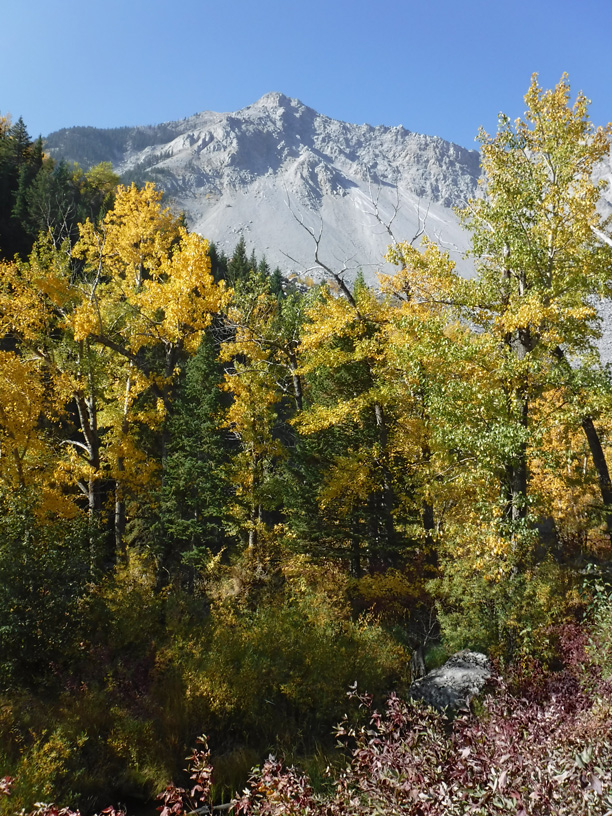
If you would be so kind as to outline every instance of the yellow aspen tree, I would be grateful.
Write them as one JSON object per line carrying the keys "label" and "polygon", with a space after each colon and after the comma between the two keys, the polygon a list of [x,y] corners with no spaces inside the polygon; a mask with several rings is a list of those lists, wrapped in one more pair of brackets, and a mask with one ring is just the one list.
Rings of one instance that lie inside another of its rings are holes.
{"label": "yellow aspen tree", "polygon": [[237,503],[234,511],[242,529],[246,531],[248,548],[255,552],[265,530],[264,509],[270,502],[266,501],[267,477],[272,463],[285,455],[284,446],[272,435],[277,416],[278,393],[274,382],[270,377],[270,367],[264,351],[257,358],[251,357],[247,364],[234,362],[231,373],[227,372],[225,376],[225,390],[232,393],[232,403],[226,414],[225,423],[241,448],[234,458],[232,473]]}
{"label": "yellow aspen tree", "polygon": [[48,383],[61,381],[68,414],[77,426],[70,432],[68,418],[64,423],[63,455],[58,456],[56,470],[68,489],[76,487],[86,499],[91,519],[97,518],[108,503],[109,486],[115,485],[115,530],[118,545],[125,529],[125,496],[152,484],[153,472],[160,469],[159,457],[147,456],[139,441],[140,430],[147,427],[162,437],[162,464],[164,419],[169,409],[177,366],[183,356],[193,354],[212,318],[226,303],[229,293],[211,277],[207,242],[198,236],[188,234],[160,203],[161,194],[148,184],[144,189],[118,188],[115,207],[97,226],[88,221],[80,226],[80,240],[71,253],[67,245],[58,249],[49,238],[40,238],[29,261],[3,266],[0,284],[0,332],[15,345],[23,366],[38,364]]}
{"label": "yellow aspen tree", "polygon": [[62,480],[57,468],[57,458],[59,454],[59,441],[50,429],[64,416],[69,395],[69,385],[60,372],[50,366],[43,349],[34,347],[29,351],[18,348],[22,342],[28,343],[39,338],[52,325],[43,298],[30,287],[27,274],[15,263],[0,263],[0,341],[4,347],[0,354],[0,481],[5,491],[20,490],[36,487],[43,498],[41,509],[45,512],[60,512],[64,515],[74,515],[75,509],[62,491]]}
{"label": "yellow aspen tree", "polygon": [[[310,382],[308,403],[304,412],[296,417],[296,426],[303,435],[321,434],[333,429],[348,436],[344,452],[338,454],[320,490],[319,506],[346,539],[345,543],[355,574],[361,573],[363,554],[371,570],[381,568],[394,558],[396,534],[393,516],[395,499],[390,451],[390,426],[395,422],[388,383],[383,375],[384,361],[383,325],[386,319],[384,307],[374,292],[358,279],[352,293],[347,286],[345,296],[335,296],[328,287],[323,287],[319,298],[308,310],[301,345],[301,373]],[[360,532],[350,531],[356,523]]]}
{"label": "yellow aspen tree", "polygon": [[439,407],[433,407],[450,378],[461,378],[460,351],[467,337],[458,323],[456,304],[461,281],[449,256],[425,237],[419,249],[409,242],[399,242],[388,249],[387,260],[396,266],[396,274],[379,276],[384,299],[386,319],[384,325],[385,371],[393,390],[393,397],[399,417],[394,440],[394,449],[414,474],[412,500],[422,507],[423,530],[431,546],[434,530],[441,525],[441,502],[435,495],[456,476],[454,464],[444,441],[447,437],[438,432],[441,417]]}
{"label": "yellow aspen tree", "polygon": [[[161,203],[161,193],[148,183],[143,189],[119,187],[114,205],[98,227],[88,221],[80,227],[81,237],[72,254],[84,263],[84,283],[80,285],[82,297],[70,317],[70,325],[76,342],[88,342],[112,355],[112,409],[107,410],[113,442],[107,450],[114,453],[112,469],[116,486],[115,530],[117,543],[122,539],[125,526],[125,491],[138,489],[151,478],[150,469],[134,466],[138,460],[131,432],[139,423],[153,429],[161,428],[169,407],[172,387],[181,355],[194,353],[213,315],[223,307],[228,295],[222,284],[215,284],[211,274],[207,241],[194,234],[189,234]],[[162,469],[165,448],[162,429]]]}
{"label": "yellow aspen tree", "polygon": [[234,458],[232,470],[237,502],[235,511],[244,532],[250,550],[255,552],[266,530],[265,515],[277,502],[272,475],[275,468],[286,456],[286,450],[276,434],[281,406],[289,401],[298,412],[302,406],[301,378],[297,369],[299,306],[291,298],[281,301],[271,293],[267,279],[256,273],[252,273],[239,284],[227,310],[225,327],[231,334],[221,345],[220,360],[227,363],[224,379],[224,389],[231,394],[232,400],[224,421],[241,449]]}
{"label": "yellow aspen tree", "polygon": [[[608,153],[612,128],[594,128],[588,117],[589,100],[580,92],[571,104],[569,83],[565,74],[553,90],[542,90],[535,74],[525,98],[527,108],[523,117],[514,122],[500,114],[498,133],[492,137],[481,130],[483,181],[483,196],[470,202],[462,214],[465,225],[471,230],[478,276],[472,297],[474,322],[495,336],[504,354],[509,424],[514,430],[514,441],[508,443],[504,480],[508,523],[518,531],[524,528],[529,506],[529,441],[532,424],[532,406],[541,396],[551,375],[572,379],[570,360],[596,359],[597,315],[592,298],[610,294],[610,248],[598,238],[603,223],[596,206],[601,190],[593,180],[593,169]],[[612,485],[593,416],[586,405],[581,420],[597,473],[604,507],[612,504]]]}
{"label": "yellow aspen tree", "polygon": [[49,388],[49,381],[37,360],[24,360],[17,353],[0,351],[0,477],[4,490],[21,490],[35,486],[41,487],[47,499],[47,507],[61,505],[58,500],[51,501],[51,496],[56,493],[53,482],[55,451],[40,426],[43,418],[50,422],[58,419],[64,407],[63,399]]}

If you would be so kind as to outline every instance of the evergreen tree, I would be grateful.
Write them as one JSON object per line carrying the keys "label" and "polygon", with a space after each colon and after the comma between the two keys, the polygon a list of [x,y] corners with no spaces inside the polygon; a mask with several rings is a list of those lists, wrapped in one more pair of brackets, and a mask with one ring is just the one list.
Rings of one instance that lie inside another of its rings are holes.
{"label": "evergreen tree", "polygon": [[[266,278],[270,276],[270,268],[265,256],[264,255],[259,263],[257,263],[253,266],[253,270],[258,272],[262,277]],[[254,260],[254,252],[253,256],[252,260]]]}
{"label": "evergreen tree", "polygon": [[43,163],[42,143],[40,139],[33,143],[30,137],[22,117],[12,127],[6,118],[0,122],[0,257],[11,258],[18,252],[23,258],[30,252],[33,242],[28,230],[24,226],[23,221],[27,211],[26,195],[29,187]]}
{"label": "evergreen tree", "polygon": [[222,380],[222,372],[217,360],[218,351],[211,332],[207,332],[196,354],[185,362],[177,385],[171,413],[167,420],[168,441],[163,483],[160,499],[160,517],[154,528],[155,545],[166,568],[177,568],[182,562],[198,569],[212,555],[217,554],[227,542],[225,526],[232,491],[225,475],[228,457],[227,434],[220,428],[224,397],[219,387]]}
{"label": "evergreen tree", "polygon": [[242,236],[234,249],[232,256],[227,264],[227,277],[228,283],[232,286],[236,286],[238,282],[248,277],[250,271],[257,267],[256,261],[254,267],[252,260],[248,258],[246,250],[246,242]]}
{"label": "evergreen tree", "polygon": [[279,298],[283,297],[285,293],[283,285],[283,279],[281,271],[279,267],[276,267],[270,276],[270,288],[271,292]]}
{"label": "evergreen tree", "polygon": [[34,239],[41,232],[51,236],[54,246],[59,247],[65,239],[71,247],[79,238],[78,224],[83,223],[88,219],[95,223],[99,222],[114,203],[115,191],[119,183],[119,178],[114,172],[110,163],[102,163],[84,173],[78,165],[69,163],[63,160],[57,163],[47,159],[25,192],[23,210],[21,218],[24,227]]}
{"label": "evergreen tree", "polygon": [[211,265],[211,273],[213,276],[216,283],[228,279],[228,259],[224,252],[218,250],[215,243],[211,241],[209,248],[209,254]]}

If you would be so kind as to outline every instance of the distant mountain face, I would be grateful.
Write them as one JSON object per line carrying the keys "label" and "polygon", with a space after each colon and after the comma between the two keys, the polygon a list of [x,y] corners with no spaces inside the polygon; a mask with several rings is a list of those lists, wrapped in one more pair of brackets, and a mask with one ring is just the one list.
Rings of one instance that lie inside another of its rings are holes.
{"label": "distant mountain face", "polygon": [[204,112],[183,120],[147,127],[104,129],[78,127],[56,131],[47,137],[45,150],[52,156],[76,161],[85,169],[101,161],[110,161],[125,180],[153,180],[169,194],[176,209],[185,211],[190,228],[202,234],[230,254],[241,235],[249,247],[286,273],[310,270],[314,265],[315,240],[310,233],[320,238],[318,257],[333,268],[362,269],[367,279],[373,280],[391,240],[387,225],[398,240],[411,239],[421,226],[448,249],[467,274],[470,268],[460,259],[469,242],[452,209],[475,195],[479,173],[479,154],[438,138],[413,133],[401,127],[355,125],[333,120],[282,94],[272,93],[236,113]]}
{"label": "distant mountain face", "polygon": [[[316,280],[315,239],[319,239],[319,259],[336,270],[346,268],[349,279],[360,268],[369,282],[375,281],[392,234],[398,240],[409,240],[422,228],[448,250],[462,274],[471,275],[473,266],[462,257],[470,242],[452,209],[475,195],[480,172],[479,154],[443,140],[410,132],[404,128],[348,124],[323,116],[295,99],[271,92],[254,104],[234,113],[204,112],[180,121],[151,126],[113,129],[78,127],[60,130],[47,136],[45,150],[54,157],[76,161],[84,168],[109,160],[126,181],[154,181],[170,195],[175,209],[184,211],[190,228],[213,241],[230,255],[240,237],[273,267],[278,265],[285,274],[307,272]],[[612,162],[610,158],[599,167],[594,178],[609,182],[600,199],[603,214],[612,214]],[[604,333],[600,345],[605,360],[612,361],[612,302],[603,303]]]}
{"label": "distant mountain face", "polygon": [[[278,265],[284,273],[309,271],[314,265],[315,237],[320,237],[319,258],[335,269],[363,270],[367,280],[374,281],[391,238],[387,226],[397,240],[411,239],[421,227],[448,250],[463,274],[471,274],[471,265],[461,257],[470,243],[453,210],[475,195],[480,172],[479,153],[433,137],[413,133],[403,128],[349,124],[321,115],[297,100],[272,92],[252,105],[234,113],[204,112],[182,120],[151,126],[104,129],[76,127],[53,132],[45,141],[45,150],[54,157],[76,161],[84,168],[109,160],[126,181],[154,181],[168,193],[175,209],[184,211],[191,229],[214,241],[218,247],[230,254],[241,236],[260,258],[264,253],[271,267]],[[596,179],[612,182],[612,163],[609,159],[597,170]],[[608,184],[601,201],[604,214],[612,213],[612,184]]]}

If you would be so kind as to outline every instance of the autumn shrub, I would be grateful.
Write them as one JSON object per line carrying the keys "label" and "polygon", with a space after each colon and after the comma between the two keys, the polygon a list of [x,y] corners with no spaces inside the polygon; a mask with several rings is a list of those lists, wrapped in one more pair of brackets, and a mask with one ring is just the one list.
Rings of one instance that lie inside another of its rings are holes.
{"label": "autumn shrub", "polygon": [[[344,761],[329,770],[326,787],[317,791],[308,775],[272,756],[253,771],[242,794],[234,802],[235,812],[246,816],[369,816],[380,813],[410,816],[448,816],[508,814],[523,816],[607,816],[612,810],[612,688],[592,654],[602,633],[577,624],[557,626],[558,653],[562,664],[557,672],[535,662],[516,664],[505,680],[494,676],[478,716],[467,711],[449,721],[444,714],[392,693],[382,709],[354,686],[349,694],[354,707],[335,730]],[[170,780],[158,795],[162,814],[178,816],[211,799],[213,765],[205,742],[193,751],[185,783]],[[44,776],[61,775],[72,751],[67,741],[51,740],[38,770],[31,776],[44,791]],[[0,813],[14,813],[21,780],[4,778],[1,786]],[[70,816],[74,812],[45,806],[36,816]]]}
{"label": "autumn shrub", "polygon": [[53,682],[43,690],[9,687],[0,699],[0,767],[16,778],[13,800],[28,809],[37,801],[53,801],[89,809],[105,805],[116,796],[149,796],[168,779],[185,750],[184,743],[167,743],[157,701],[151,693],[156,652],[165,639],[164,613],[165,595],[157,591],[155,564],[143,555],[128,551],[111,572],[91,585],[77,607],[82,617],[78,622],[68,620],[69,633],[74,642],[68,661],[54,655],[50,670]]}
{"label": "autumn shrub", "polygon": [[157,574],[154,559],[134,548],[128,550],[117,562],[112,572],[100,581],[93,594],[91,613],[95,623],[95,631],[91,639],[92,647],[107,643],[115,655],[128,655],[131,659],[149,653],[164,636],[163,622],[165,595],[157,591]]}
{"label": "autumn shrub", "polygon": [[91,811],[114,801],[132,797],[148,798],[171,777],[174,762],[179,762],[184,749],[170,760],[164,748],[163,735],[157,724],[156,712],[144,699],[139,707],[126,699],[121,705],[115,693],[103,688],[73,688],[59,696],[42,701],[30,695],[3,697],[0,701],[4,716],[0,726],[0,767],[16,779],[12,802],[19,801],[20,807],[31,808],[36,801],[51,801]]}
{"label": "autumn shrub", "polygon": [[441,577],[430,582],[430,589],[438,601],[438,616],[442,640],[448,652],[468,647],[489,653],[493,656],[502,658],[508,663],[521,657],[533,656],[552,661],[555,656],[555,641],[550,637],[551,627],[573,618],[581,606],[578,578],[569,570],[548,557],[519,569],[514,568],[511,558],[489,552],[481,559],[475,558],[473,553],[455,559],[450,552],[442,561]]}
{"label": "autumn shrub", "polygon": [[37,496],[25,492],[20,495],[0,500],[0,688],[40,688],[56,682],[74,656],[86,624],[83,611],[95,572],[91,551],[91,530],[80,520],[42,520],[37,513]]}
{"label": "autumn shrub", "polygon": [[[178,816],[194,812],[198,808],[206,809],[211,805],[212,775],[213,770],[206,738],[201,736],[197,741],[197,745],[186,759],[188,766],[185,771],[189,778],[187,789],[170,781],[156,798],[161,803],[156,809],[163,816]],[[0,813],[12,814],[20,812],[22,816],[73,816],[80,816],[80,810],[73,810],[71,806],[59,806],[54,803],[47,803],[40,801],[25,807],[21,807],[20,811],[15,810],[24,802],[20,797],[20,789],[25,786],[25,790],[30,781],[25,775],[21,779],[5,776],[0,779]],[[123,808],[110,805],[101,810],[101,816],[126,816],[126,812]],[[31,801],[31,793],[25,801]],[[7,809],[2,809],[3,800]]]}
{"label": "autumn shrub", "polygon": [[272,757],[252,775],[247,788],[236,801],[236,812],[248,816],[279,816],[291,813],[324,816],[368,816],[375,813],[434,816],[512,814],[519,816],[582,816],[612,813],[612,689],[603,680],[585,651],[586,638],[584,628],[574,627],[557,632],[566,663],[562,671],[523,678],[513,693],[503,681],[495,679],[493,693],[485,699],[481,715],[465,714],[449,723],[444,714],[392,695],[383,710],[374,709],[369,695],[351,693],[364,715],[360,726],[345,719],[336,732],[345,747],[347,763],[343,771],[331,775],[329,794],[315,794],[307,777],[294,768],[284,766]]}
{"label": "autumn shrub", "polygon": [[354,610],[374,614],[394,635],[400,642],[406,643],[412,648],[419,646],[430,647],[432,643],[439,641],[439,631],[434,600],[426,587],[436,574],[436,569],[428,561],[425,552],[414,556],[412,561],[399,567],[393,567],[377,572],[372,572],[353,579],[349,582],[349,597]]}
{"label": "autumn shrub", "polygon": [[24,752],[13,773],[14,780],[9,796],[0,800],[0,814],[7,815],[31,810],[36,802],[57,799],[67,802],[75,801],[78,797],[78,788],[72,785],[70,766],[82,745],[82,739],[73,741],[58,728],[51,733],[44,733]]}
{"label": "autumn shrub", "polygon": [[16,778],[13,800],[28,811],[36,801],[52,801],[91,810],[126,797],[149,797],[172,781],[185,788],[182,771],[186,748],[205,728],[215,749],[215,795],[228,796],[245,783],[250,767],[273,749],[295,756],[316,755],[322,744],[331,750],[333,726],[343,714],[346,688],[356,681],[374,691],[380,699],[408,676],[408,655],[372,617],[354,618],[346,594],[347,580],[336,567],[313,564],[308,558],[274,554],[258,566],[249,555],[219,569],[197,596],[171,584],[159,590],[154,561],[130,549],[109,574],[92,587],[87,603],[88,627],[74,660],[61,676],[65,689],[48,694],[44,701],[30,693],[11,691],[0,708],[0,757],[7,759],[1,770]]}
{"label": "autumn shrub", "polygon": [[[160,688],[165,686],[169,677],[180,675],[183,698],[190,707],[189,719],[207,730],[215,746],[224,751],[233,743],[256,746],[264,750],[280,744],[298,753],[311,750],[318,740],[327,741],[334,723],[341,717],[346,687],[356,680],[382,695],[406,677],[408,654],[372,619],[353,620],[344,592],[342,574],[329,566],[315,567],[305,558],[284,561],[269,593],[258,591],[257,605],[250,605],[241,594],[217,598],[204,627],[184,629],[158,658]],[[233,585],[231,576],[226,577],[228,593]]]}
{"label": "autumn shrub", "polygon": [[593,569],[588,575],[584,585],[590,601],[589,608],[589,615],[592,622],[592,638],[588,648],[591,658],[599,667],[605,679],[612,679],[612,584]]}

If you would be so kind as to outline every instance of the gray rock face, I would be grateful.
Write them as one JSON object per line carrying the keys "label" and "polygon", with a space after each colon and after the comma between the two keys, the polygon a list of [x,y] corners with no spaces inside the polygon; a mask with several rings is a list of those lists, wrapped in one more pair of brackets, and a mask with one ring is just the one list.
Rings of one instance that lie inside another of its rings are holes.
{"label": "gray rock face", "polygon": [[442,666],[430,672],[422,678],[414,682],[410,688],[410,693],[413,698],[422,700],[433,707],[440,709],[447,708],[456,709],[468,704],[470,699],[481,692],[485,683],[491,676],[491,665],[487,656],[481,653],[464,650],[455,654]]}
{"label": "gray rock face", "polygon": [[383,224],[393,221],[393,232],[398,240],[411,240],[424,221],[426,232],[445,246],[460,266],[469,242],[452,209],[475,195],[479,173],[479,153],[434,137],[414,133],[401,126],[392,127],[349,124],[321,115],[298,100],[272,92],[246,108],[233,113],[202,112],[181,121],[146,127],[109,129],[69,128],[48,135],[44,148],[51,156],[77,161],[85,168],[105,159],[127,180],[154,180],[168,193],[177,209],[185,211],[190,228],[215,242],[219,248],[231,253],[240,237],[272,266],[279,265],[284,274],[308,272],[316,281],[313,238],[299,222],[321,236],[319,256],[336,270],[346,265],[348,279],[360,269],[373,284],[391,239]]}
{"label": "gray rock face", "polygon": [[[230,255],[241,236],[249,252],[253,249],[288,276],[298,273],[320,281],[322,274],[314,261],[315,243],[313,237],[320,235],[319,259],[351,281],[360,269],[368,283],[377,285],[377,271],[394,272],[383,260],[391,238],[385,226],[390,224],[396,240],[409,240],[421,229],[450,253],[460,273],[470,277],[474,271],[472,263],[463,257],[469,245],[469,235],[461,228],[452,207],[461,206],[477,193],[480,154],[435,137],[413,133],[400,125],[394,127],[348,124],[320,114],[298,101],[278,93],[269,93],[253,104],[234,113],[203,112],[179,121],[150,126],[109,129],[78,127],[56,131],[45,139],[45,150],[53,157],[77,161],[85,169],[101,161],[110,161],[125,180],[154,181],[167,192],[176,211],[184,211],[190,228],[216,243],[218,248]],[[603,215],[612,213],[612,160],[609,156],[596,170],[595,180],[609,182],[599,202]],[[603,334],[600,347],[604,361],[612,361],[612,304],[602,304]]]}

